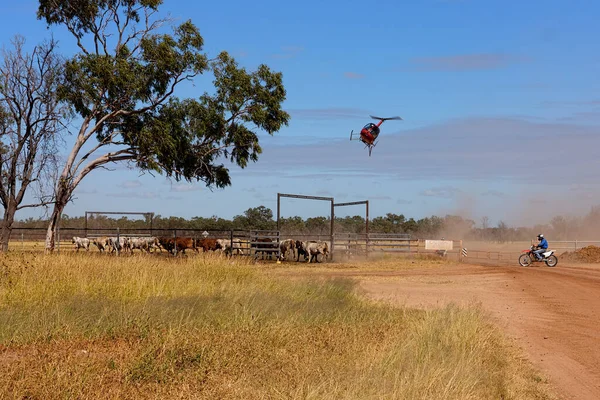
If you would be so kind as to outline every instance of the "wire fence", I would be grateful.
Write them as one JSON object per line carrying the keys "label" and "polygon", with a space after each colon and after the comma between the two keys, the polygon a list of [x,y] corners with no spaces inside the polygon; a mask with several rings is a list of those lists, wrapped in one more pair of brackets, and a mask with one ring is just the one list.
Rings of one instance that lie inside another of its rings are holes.
{"label": "wire fence", "polygon": [[[464,249],[466,254],[462,255],[467,260],[506,262],[517,262],[520,255],[538,242],[534,241],[523,241],[521,242],[493,243],[494,242],[474,242],[464,244]],[[555,254],[560,257],[560,254],[576,252],[584,248],[591,246],[600,247],[600,240],[580,240],[561,241],[551,241],[548,249],[555,250]]]}

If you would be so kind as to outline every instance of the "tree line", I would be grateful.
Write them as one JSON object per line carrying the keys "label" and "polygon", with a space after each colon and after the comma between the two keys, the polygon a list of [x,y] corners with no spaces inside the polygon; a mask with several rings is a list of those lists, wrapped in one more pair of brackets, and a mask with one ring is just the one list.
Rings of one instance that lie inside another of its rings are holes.
{"label": "tree line", "polygon": [[[443,217],[433,216],[419,219],[407,218],[402,214],[389,213],[369,220],[369,231],[373,233],[408,234],[413,238],[426,239],[458,239],[502,242],[515,241],[528,241],[534,239],[538,233],[543,233],[551,240],[591,240],[598,238],[600,222],[600,207],[593,207],[589,213],[582,217],[570,217],[556,216],[547,223],[529,227],[510,227],[502,221],[495,226],[489,226],[489,219],[485,217],[478,222],[461,216],[447,215]],[[214,231],[228,231],[232,229],[249,230],[275,230],[277,226],[272,210],[264,206],[258,206],[247,210],[231,219],[225,219],[217,216],[207,217],[193,217],[189,219],[156,215],[152,219],[152,228],[157,229],[186,229]],[[280,218],[280,230],[282,234],[329,235],[331,222],[329,217],[316,217],[304,218],[297,216]],[[123,216],[117,218],[97,214],[88,216],[88,229],[148,229],[150,225],[150,215],[143,218],[130,218]],[[334,221],[334,232],[363,234],[367,231],[364,217],[358,216],[336,217]],[[72,217],[64,215],[61,222],[61,227],[82,229],[86,225],[84,216]],[[29,218],[25,220],[15,222],[15,228],[45,228],[47,220]]]}
{"label": "tree line", "polygon": [[[145,172],[163,174],[177,181],[199,181],[210,187],[222,188],[231,185],[228,163],[244,168],[257,160],[262,151],[258,134],[262,131],[272,135],[289,123],[290,115],[281,108],[286,96],[282,74],[261,63],[254,71],[248,71],[226,52],[210,55],[203,51],[204,40],[191,19],[178,24],[161,10],[163,0],[39,0],[36,18],[46,23],[50,33],[47,39],[30,49],[26,44],[26,38],[16,33],[10,49],[0,52],[0,201],[3,211],[0,228],[0,251],[6,251],[17,213],[22,208],[45,206],[50,207],[50,217],[46,222],[46,252],[54,251],[56,231],[60,224],[63,212],[78,185],[96,170],[121,162]],[[178,98],[179,88],[190,83],[200,86],[200,75],[212,75],[212,83],[195,98]],[[66,31],[77,51],[72,54],[61,54],[57,42],[52,38],[51,29]]]}

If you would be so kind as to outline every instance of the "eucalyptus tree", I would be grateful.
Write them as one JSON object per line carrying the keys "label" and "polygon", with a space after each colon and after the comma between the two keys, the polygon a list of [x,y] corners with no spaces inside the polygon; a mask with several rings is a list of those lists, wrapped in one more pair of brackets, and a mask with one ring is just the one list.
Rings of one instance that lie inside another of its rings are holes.
{"label": "eucalyptus tree", "polygon": [[[73,37],[79,51],[65,63],[66,80],[58,91],[60,98],[72,107],[79,119],[73,145],[61,170],[55,189],[55,201],[46,236],[46,251],[53,251],[56,231],[61,214],[80,182],[93,171],[113,163],[125,162],[145,171],[156,171],[176,180],[199,181],[210,187],[226,187],[232,183],[226,162],[245,168],[250,161],[256,162],[261,151],[258,134],[261,130],[272,135],[288,123],[289,116],[281,107],[286,95],[281,74],[262,64],[250,73],[224,51],[211,60],[203,51],[203,39],[195,25],[190,20],[177,25],[167,18],[160,17],[161,0],[41,0],[37,16],[51,25],[64,26]],[[178,98],[176,88],[206,72],[214,74],[213,85],[196,98]]]}

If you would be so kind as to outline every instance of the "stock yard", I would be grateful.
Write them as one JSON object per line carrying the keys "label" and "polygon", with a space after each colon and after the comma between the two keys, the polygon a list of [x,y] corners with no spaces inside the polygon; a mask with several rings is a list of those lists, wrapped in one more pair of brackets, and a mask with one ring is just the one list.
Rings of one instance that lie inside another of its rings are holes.
{"label": "stock yard", "polygon": [[[60,230],[56,244],[56,252],[99,252],[107,248],[109,254],[121,253],[125,254],[142,253],[163,253],[165,246],[158,243],[176,239],[186,239],[190,241],[190,249],[185,254],[193,253],[196,249],[203,250],[232,252],[236,255],[249,256],[262,256],[275,253],[283,242],[292,240],[292,246],[287,245],[285,249],[291,249],[294,253],[298,244],[311,242],[327,243],[327,253],[324,258],[321,250],[318,260],[327,259],[336,252],[342,257],[355,256],[364,256],[370,253],[397,253],[426,252],[423,241],[411,239],[409,235],[361,234],[337,233],[333,239],[330,235],[318,234],[314,235],[304,234],[282,235],[279,231],[251,231],[247,230],[213,231],[185,229],[91,229],[65,228]],[[13,239],[10,244],[11,250],[24,251],[43,251],[45,246],[45,230],[17,228],[13,233]],[[146,249],[126,242],[150,239],[157,242]],[[89,246],[83,247],[74,242],[87,239]],[[460,241],[455,241],[455,257],[459,254]],[[218,241],[217,247],[208,246],[204,243]],[[121,241],[121,246],[116,246],[117,239]]]}

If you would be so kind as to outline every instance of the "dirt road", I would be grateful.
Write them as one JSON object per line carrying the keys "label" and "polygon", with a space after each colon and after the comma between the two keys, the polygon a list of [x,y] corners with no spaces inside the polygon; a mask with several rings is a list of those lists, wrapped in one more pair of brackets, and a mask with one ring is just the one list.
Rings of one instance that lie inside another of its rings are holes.
{"label": "dirt road", "polygon": [[517,339],[532,362],[549,377],[559,394],[565,399],[600,399],[600,265],[560,265],[555,268],[540,266],[531,267],[455,264],[449,264],[434,268],[418,268],[362,275],[358,270],[347,274],[340,270],[339,275],[350,275],[360,280],[362,289],[372,298],[406,305],[423,307],[442,306],[450,302],[461,304],[478,303],[491,313],[501,327],[511,336]]}

